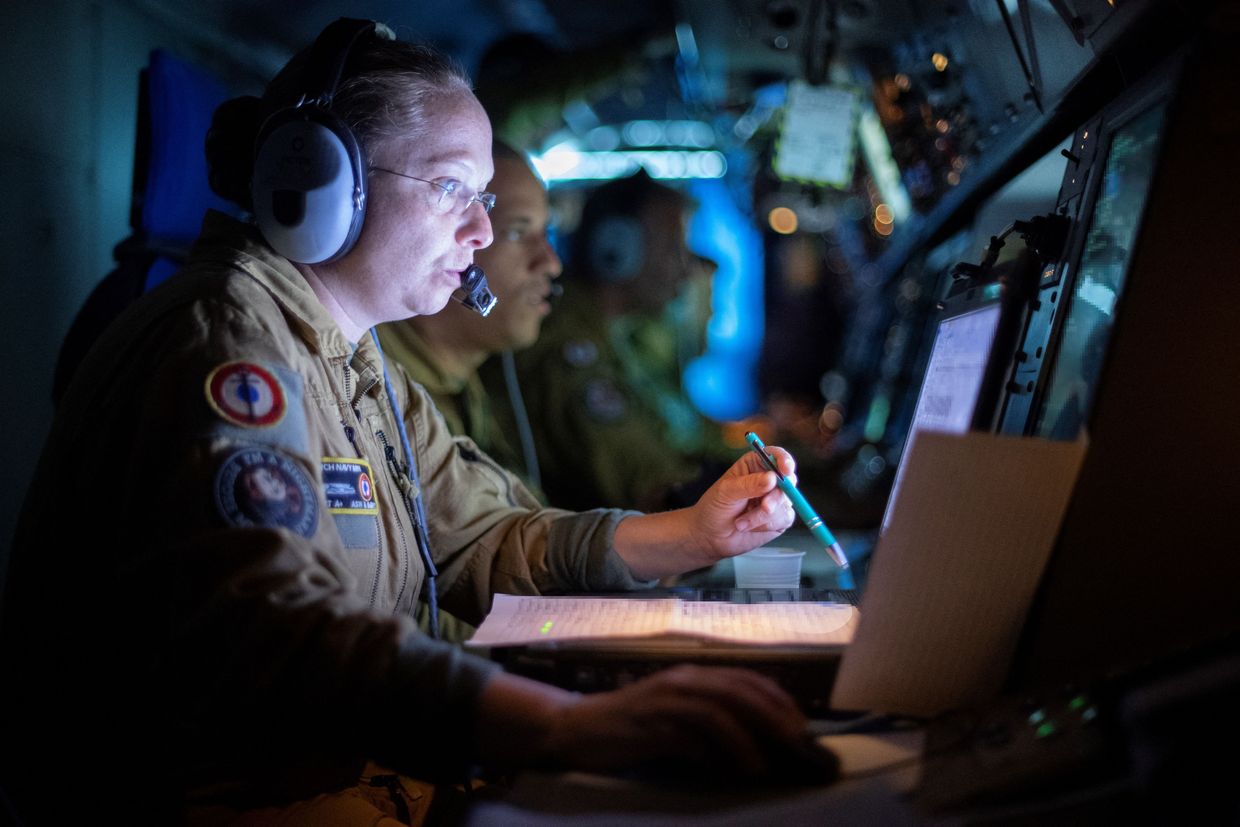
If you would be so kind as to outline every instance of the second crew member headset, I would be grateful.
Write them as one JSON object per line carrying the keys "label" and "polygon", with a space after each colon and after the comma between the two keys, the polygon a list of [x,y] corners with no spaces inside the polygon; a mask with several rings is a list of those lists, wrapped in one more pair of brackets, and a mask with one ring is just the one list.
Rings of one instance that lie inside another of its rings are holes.
{"label": "second crew member headset", "polygon": [[598,220],[588,231],[587,248],[590,270],[600,281],[616,283],[625,282],[638,275],[644,262],[646,241],[644,230],[639,219],[630,215],[614,213]]}
{"label": "second crew member headset", "polygon": [[[330,110],[352,50],[359,41],[372,36],[394,39],[390,31],[368,20],[341,18],[326,27],[310,49],[303,72],[302,94],[298,102],[267,117],[256,137],[251,188],[254,215],[257,225],[270,246],[287,259],[304,265],[335,261],[349,252],[360,235],[366,211],[368,171],[360,143],[348,125]],[[497,302],[480,267],[472,265],[462,273],[462,285],[452,297],[485,317]]]}
{"label": "second crew member headset", "polygon": [[652,205],[665,198],[683,200],[684,196],[673,189],[657,182],[642,168],[632,175],[605,184],[589,198],[583,211],[580,232],[583,237],[578,250],[584,254],[587,271],[598,281],[606,283],[624,283],[640,275],[646,262],[648,239],[643,219]]}

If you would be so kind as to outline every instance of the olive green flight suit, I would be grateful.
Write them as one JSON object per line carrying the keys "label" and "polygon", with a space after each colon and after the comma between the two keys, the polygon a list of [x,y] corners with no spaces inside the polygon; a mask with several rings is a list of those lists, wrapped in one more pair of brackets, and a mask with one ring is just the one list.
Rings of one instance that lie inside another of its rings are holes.
{"label": "olive green flight suit", "polygon": [[680,452],[668,438],[666,424],[630,381],[628,371],[612,339],[611,326],[602,317],[592,289],[587,284],[568,284],[563,300],[544,324],[537,344],[516,355],[521,384],[538,454],[544,490],[550,502],[562,507],[585,508],[607,504],[652,511],[664,506],[670,488],[694,479],[699,473],[698,463]]}

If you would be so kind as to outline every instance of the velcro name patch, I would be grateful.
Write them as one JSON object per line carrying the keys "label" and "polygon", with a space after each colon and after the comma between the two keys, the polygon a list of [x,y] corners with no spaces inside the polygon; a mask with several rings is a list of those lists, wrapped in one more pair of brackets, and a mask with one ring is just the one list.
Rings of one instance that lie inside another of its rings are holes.
{"label": "velcro name patch", "polygon": [[322,462],[322,480],[329,513],[336,514],[351,514],[378,515],[378,502],[373,482],[374,478],[369,463],[363,459],[351,458],[323,457]]}

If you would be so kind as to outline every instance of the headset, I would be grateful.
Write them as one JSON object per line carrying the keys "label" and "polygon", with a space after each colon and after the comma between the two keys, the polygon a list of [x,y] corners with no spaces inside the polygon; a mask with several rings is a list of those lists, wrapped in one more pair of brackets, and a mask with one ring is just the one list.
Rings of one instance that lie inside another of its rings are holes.
{"label": "headset", "polygon": [[[335,261],[350,251],[360,235],[366,211],[368,173],[360,144],[350,128],[329,110],[353,48],[362,39],[372,36],[395,39],[390,30],[369,20],[341,18],[329,25],[311,47],[303,73],[303,94],[294,106],[275,112],[260,127],[256,140],[251,185],[254,219],[272,249],[295,263],[317,264]],[[484,317],[498,303],[481,268],[473,264],[462,273],[462,285],[451,297]]]}
{"label": "headset", "polygon": [[329,111],[352,49],[359,40],[373,35],[391,39],[390,32],[368,20],[342,18],[329,25],[312,45],[303,73],[303,94],[298,102],[269,116],[258,131],[251,185],[254,216],[259,229],[272,248],[291,261],[310,265],[333,261],[345,255],[357,240],[364,220],[367,194],[367,170],[358,140],[346,124]]}
{"label": "headset", "polygon": [[652,205],[666,198],[673,198],[682,204],[686,203],[685,195],[656,181],[643,168],[631,175],[606,183],[589,195],[583,208],[579,232],[581,238],[576,250],[582,255],[590,273],[596,280],[607,283],[621,283],[635,278],[646,264],[648,235],[643,219]]}
{"label": "headset", "polygon": [[589,231],[587,250],[591,272],[601,281],[615,283],[628,281],[639,273],[644,262],[646,241],[644,230],[639,219],[631,215],[615,213],[600,218]]}

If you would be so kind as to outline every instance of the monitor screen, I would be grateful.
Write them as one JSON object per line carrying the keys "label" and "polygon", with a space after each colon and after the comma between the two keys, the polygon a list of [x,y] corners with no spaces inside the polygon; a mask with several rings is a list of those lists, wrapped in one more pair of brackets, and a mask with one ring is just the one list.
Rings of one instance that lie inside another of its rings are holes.
{"label": "monitor screen", "polygon": [[1164,114],[1165,105],[1152,108],[1115,132],[1107,161],[1060,336],[1054,369],[1033,432],[1043,438],[1074,440],[1088,416],[1114,320],[1115,307],[1122,290],[1152,178]]}
{"label": "monitor screen", "polygon": [[912,443],[917,433],[923,430],[963,433],[969,430],[978,396],[1000,317],[1000,303],[993,302],[982,307],[940,320],[910,426],[880,529],[885,531],[892,515]]}

